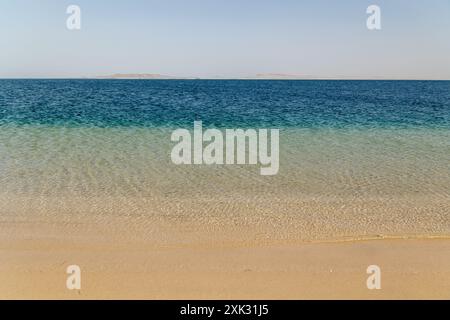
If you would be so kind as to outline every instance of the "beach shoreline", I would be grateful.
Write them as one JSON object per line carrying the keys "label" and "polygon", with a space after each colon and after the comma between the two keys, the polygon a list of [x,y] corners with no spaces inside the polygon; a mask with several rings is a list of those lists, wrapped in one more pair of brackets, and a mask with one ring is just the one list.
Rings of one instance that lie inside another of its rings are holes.
{"label": "beach shoreline", "polygon": [[[223,228],[222,232],[213,232],[206,227],[185,223],[163,227],[156,222],[151,236],[144,237],[138,230],[117,221],[113,223],[116,227],[86,224],[81,228],[70,223],[41,223],[31,222],[2,223],[0,253],[0,299],[446,299],[450,298],[450,239],[374,239],[312,242],[297,240],[272,239],[270,234],[261,235],[259,230],[248,228]],[[81,290],[67,290],[66,285],[66,267],[76,264],[81,268]],[[382,273],[381,290],[368,290],[366,286],[367,275],[366,270],[369,265],[379,265]]]}
{"label": "beach shoreline", "polygon": [[[450,297],[450,173],[448,164],[450,145],[450,96],[448,82],[419,81],[206,81],[3,80],[0,92],[2,98],[0,131],[0,298],[7,299],[119,299],[358,299],[438,299]],[[261,176],[260,165],[176,164],[170,156],[175,144],[170,138],[175,129],[191,129],[194,121],[202,121],[203,128],[279,129],[279,164],[276,176]],[[66,289],[67,267],[77,265],[81,270],[81,290]],[[367,268],[372,265],[381,267],[381,290],[367,290]]]}

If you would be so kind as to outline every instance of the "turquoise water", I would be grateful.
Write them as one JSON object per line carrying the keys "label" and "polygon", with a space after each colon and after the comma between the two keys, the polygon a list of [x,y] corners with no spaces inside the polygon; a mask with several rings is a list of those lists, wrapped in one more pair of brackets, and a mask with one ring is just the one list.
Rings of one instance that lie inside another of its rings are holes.
{"label": "turquoise water", "polygon": [[[287,235],[281,231],[294,228],[292,235],[309,239],[384,234],[450,235],[450,81],[159,81],[59,80],[0,80],[0,221],[43,221],[58,218],[70,223],[81,217],[96,217],[104,223],[110,214],[130,216],[144,226],[152,227],[147,217],[173,217],[211,223],[251,224],[275,228],[280,236]],[[180,127],[192,129],[194,120],[202,120],[205,126],[236,128],[280,128],[280,169],[276,176],[260,176],[259,165],[205,166],[176,166],[170,160],[172,129]]]}
{"label": "turquoise water", "polygon": [[191,126],[194,120],[202,120],[205,125],[223,127],[293,127],[297,128],[344,127],[435,127],[450,128],[450,81],[295,81],[179,80],[0,80],[0,124],[35,124],[65,126],[88,126],[105,127],[128,126],[154,127],[169,126]]}
{"label": "turquoise water", "polygon": [[[324,198],[421,195],[448,196],[450,188],[450,81],[229,81],[35,80],[0,80],[0,176],[1,192],[16,195],[64,195],[97,196],[103,195],[143,197],[173,195],[180,197],[237,195],[259,197],[274,193],[298,197]],[[175,166],[169,158],[173,144],[169,138],[174,127],[192,128],[194,120],[202,120],[205,126],[240,128],[280,128],[280,172],[274,177],[261,177],[258,173],[259,166]]]}

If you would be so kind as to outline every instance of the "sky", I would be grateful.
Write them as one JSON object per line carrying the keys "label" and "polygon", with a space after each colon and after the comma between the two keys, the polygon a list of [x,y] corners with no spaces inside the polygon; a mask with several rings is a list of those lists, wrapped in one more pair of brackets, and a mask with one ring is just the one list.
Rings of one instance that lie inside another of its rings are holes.
{"label": "sky", "polygon": [[[125,0],[1,0],[0,5],[0,78],[54,77],[61,78],[98,76],[119,73],[152,73],[183,77],[218,78],[238,78],[267,73],[275,73],[328,78],[355,78],[450,79],[450,0],[444,0],[313,0]],[[366,27],[367,7],[374,4],[381,8],[381,30],[370,30]],[[81,30],[67,30],[67,7],[73,4],[81,7]]]}

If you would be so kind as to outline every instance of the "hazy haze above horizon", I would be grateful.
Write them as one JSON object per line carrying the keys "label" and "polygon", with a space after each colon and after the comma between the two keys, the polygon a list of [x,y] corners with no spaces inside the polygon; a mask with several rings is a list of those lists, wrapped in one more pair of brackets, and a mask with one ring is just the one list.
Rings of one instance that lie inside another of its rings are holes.
{"label": "hazy haze above horizon", "polygon": [[[283,74],[316,78],[450,79],[450,0],[421,1],[349,0],[339,2],[319,1],[264,1],[166,0],[154,1],[132,0],[128,1],[40,0],[3,1],[0,5],[0,78],[94,77],[115,74],[159,74],[178,77],[219,78],[240,78],[253,77],[258,74]],[[380,5],[382,30],[371,31],[366,28],[366,8],[372,4]],[[71,31],[66,28],[67,8],[71,3],[81,7],[81,30]]]}

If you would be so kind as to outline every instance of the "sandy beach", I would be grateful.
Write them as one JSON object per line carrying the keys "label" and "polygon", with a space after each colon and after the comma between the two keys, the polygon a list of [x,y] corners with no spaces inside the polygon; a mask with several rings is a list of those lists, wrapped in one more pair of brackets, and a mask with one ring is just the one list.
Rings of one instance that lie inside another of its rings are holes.
{"label": "sandy beach", "polygon": [[[248,211],[233,219],[209,218],[195,221],[178,217],[140,218],[116,214],[98,221],[88,216],[62,214],[51,222],[38,214],[27,221],[3,221],[0,225],[0,299],[7,299],[185,299],[432,299],[450,299],[450,241],[442,235],[422,236],[415,234],[399,236],[375,233],[379,225],[374,223],[372,231],[359,238],[345,237],[338,239],[306,240],[301,236],[307,231],[300,218],[295,222],[265,218],[264,223],[257,223],[257,218]],[[80,291],[66,289],[66,267],[73,264],[79,265],[82,272],[82,287]],[[382,290],[368,290],[366,286],[366,267],[374,264],[380,266],[382,273]],[[80,212],[90,207],[89,201],[82,202],[78,199],[66,200],[65,204],[78,203]],[[34,205],[39,214],[38,201],[28,199],[28,205]],[[51,201],[47,201],[47,209],[51,209]],[[107,206],[108,198],[102,201]],[[325,229],[318,224],[317,229]],[[184,203],[185,210],[190,208]],[[2,204],[8,203],[4,198]]]}
{"label": "sandy beach", "polygon": [[[165,247],[156,247],[150,243],[127,243],[115,244],[98,241],[94,243],[81,243],[74,240],[57,241],[43,238],[38,240],[9,241],[7,249],[2,241],[1,251],[0,294],[1,299],[208,299],[448,299],[450,295],[450,240],[380,240],[334,243],[307,244],[303,243],[244,244],[200,245]],[[69,291],[65,286],[66,277],[65,268],[71,263],[78,263],[82,269],[82,290]],[[366,286],[366,267],[376,262],[382,269],[382,290],[368,290]]]}

